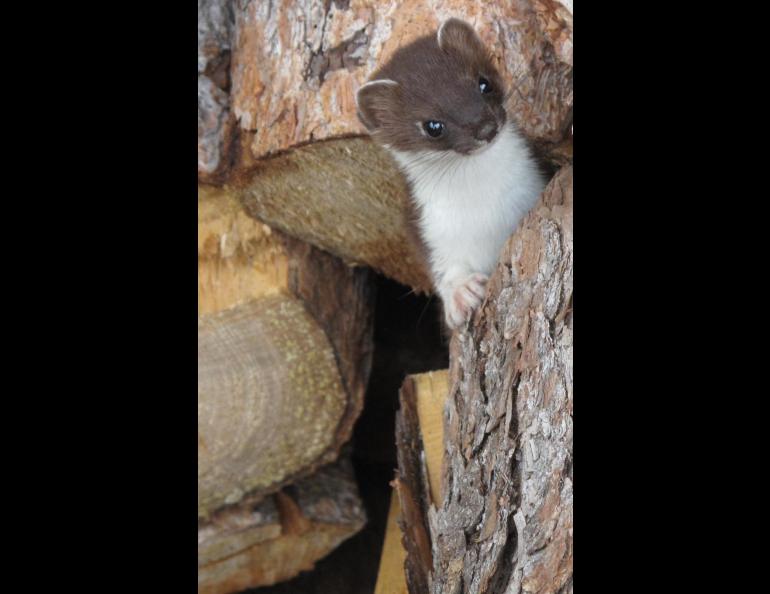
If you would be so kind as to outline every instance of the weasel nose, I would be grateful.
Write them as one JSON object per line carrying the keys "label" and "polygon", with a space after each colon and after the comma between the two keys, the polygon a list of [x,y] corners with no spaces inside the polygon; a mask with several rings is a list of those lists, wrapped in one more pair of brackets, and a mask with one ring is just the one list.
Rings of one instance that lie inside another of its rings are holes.
{"label": "weasel nose", "polygon": [[489,121],[484,124],[477,130],[475,135],[476,139],[484,141],[489,141],[493,139],[497,132],[497,124],[493,121]]}

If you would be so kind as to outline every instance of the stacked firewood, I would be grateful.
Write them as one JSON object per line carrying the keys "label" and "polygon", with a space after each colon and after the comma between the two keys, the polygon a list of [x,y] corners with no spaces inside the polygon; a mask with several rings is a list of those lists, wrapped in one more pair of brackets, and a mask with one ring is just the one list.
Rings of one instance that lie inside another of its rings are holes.
{"label": "stacked firewood", "polygon": [[[409,249],[402,217],[407,186],[389,156],[367,139],[355,113],[355,92],[375,68],[405,42],[432,31],[450,15],[470,21],[495,54],[500,69],[513,90],[507,110],[556,176],[540,206],[506,246],[486,304],[473,320],[473,331],[454,338],[447,387],[449,407],[440,448],[427,444],[402,421],[399,431],[399,492],[405,552],[409,592],[450,592],[463,579],[472,592],[496,592],[500,584],[528,584],[527,591],[548,592],[571,585],[571,366],[571,318],[572,4],[563,0],[468,1],[278,0],[271,1],[199,0],[198,59],[198,452],[199,592],[221,594],[276,583],[307,569],[364,526],[366,517],[345,446],[362,408],[371,365],[374,301],[372,270],[423,294],[430,290],[429,278]],[[529,418],[531,401],[547,407],[550,434]],[[413,466],[425,446],[438,461],[430,471]],[[458,538],[474,521],[481,526],[472,543],[460,546]],[[527,529],[546,544],[536,555],[527,553]],[[504,475],[497,468],[491,445],[516,468]],[[433,398],[433,419],[443,424],[446,396]],[[548,499],[550,517],[541,510],[545,495],[558,488],[559,500]],[[459,499],[476,502],[470,511],[458,513]],[[527,473],[537,476],[537,488],[526,490]],[[549,534],[536,531],[537,521],[550,522]],[[561,392],[537,387],[558,380]],[[441,491],[441,459],[445,460],[443,483],[454,490]],[[486,364],[508,375],[480,371]],[[545,566],[538,558],[562,555]]]}

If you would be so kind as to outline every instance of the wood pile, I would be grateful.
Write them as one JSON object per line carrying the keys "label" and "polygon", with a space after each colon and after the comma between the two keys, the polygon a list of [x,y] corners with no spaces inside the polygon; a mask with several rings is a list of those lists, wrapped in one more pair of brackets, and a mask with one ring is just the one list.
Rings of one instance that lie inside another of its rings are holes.
{"label": "wood pile", "polygon": [[429,278],[409,249],[403,218],[407,187],[391,158],[368,139],[355,114],[355,92],[372,71],[400,46],[435,29],[450,15],[470,21],[493,52],[512,91],[507,109],[554,176],[541,201],[505,246],[485,302],[467,330],[451,338],[449,371],[405,380],[397,435],[398,469],[377,594],[397,593],[401,583],[411,594],[455,592],[572,592],[572,341],[572,2],[565,0],[490,1],[374,0],[198,0],[198,461],[199,593],[224,594],[284,581],[308,569],[365,526],[367,517],[351,461],[350,438],[364,405],[372,358],[376,272],[418,294],[430,293]]}

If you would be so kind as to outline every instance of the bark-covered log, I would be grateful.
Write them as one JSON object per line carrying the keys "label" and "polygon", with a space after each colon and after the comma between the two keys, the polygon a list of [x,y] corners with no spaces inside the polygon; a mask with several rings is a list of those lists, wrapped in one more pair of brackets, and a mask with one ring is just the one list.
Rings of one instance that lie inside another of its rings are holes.
{"label": "bark-covered log", "polygon": [[[445,418],[443,494],[438,510],[430,504],[420,442],[415,400],[406,382],[400,415],[399,460],[400,483],[408,483],[413,519],[405,525],[406,571],[411,594],[572,593],[572,310],[573,276],[572,220],[572,166],[566,166],[548,185],[540,202],[504,247],[497,269],[490,280],[487,299],[468,326],[453,336],[450,351],[450,381]],[[426,563],[424,546],[410,548],[409,539],[419,542],[419,532],[425,528],[430,536],[432,560]],[[409,580],[409,575],[426,576],[423,580]]]}
{"label": "bark-covered log", "polygon": [[[457,0],[436,3],[429,0],[342,0],[277,0],[270,2],[206,0],[204,35],[199,34],[199,71],[205,80],[199,84],[199,156],[199,180],[224,183],[253,216],[284,232],[320,247],[351,264],[364,264],[421,292],[429,289],[428,277],[409,252],[403,221],[406,188],[390,156],[370,142],[356,116],[354,93],[374,70],[402,45],[437,28],[441,21],[453,15],[471,22],[494,53],[501,73],[512,89],[507,109],[546,160],[562,165],[571,159],[572,85],[572,9],[570,1],[521,0],[474,3]],[[214,56],[207,41],[220,39],[229,26],[228,43]],[[229,78],[218,75],[215,65],[230,60]],[[213,81],[227,78],[227,97],[222,88]],[[231,9],[232,22],[226,20]]]}
{"label": "bark-covered log", "polygon": [[230,59],[234,20],[233,6],[231,0],[198,0],[198,174],[201,181],[220,181],[229,164],[229,155],[232,143],[235,138],[235,119],[230,110]]}
{"label": "bark-covered log", "polygon": [[366,269],[350,269],[331,255],[280,235],[245,215],[239,204],[224,192],[213,190],[199,195],[199,514],[204,518],[225,505],[232,505],[242,498],[254,505],[265,495],[333,460],[349,437],[361,409],[370,367],[372,344],[373,288]]}
{"label": "bark-covered log", "polygon": [[363,527],[366,517],[358,493],[350,460],[344,457],[336,463],[323,468],[311,477],[303,479],[264,500],[258,505],[236,505],[223,510],[198,529],[198,594],[226,594],[254,587],[268,585],[291,578],[300,572],[312,569],[315,562]]}
{"label": "bark-covered log", "polygon": [[545,190],[542,202],[526,219],[504,248],[496,271],[490,281],[488,298],[473,320],[468,331],[456,334],[451,347],[450,387],[445,442],[444,500],[435,520],[433,594],[456,592],[461,587],[464,592],[549,593],[572,591],[572,295],[573,291],[572,166],[562,169]]}
{"label": "bark-covered log", "polygon": [[563,140],[572,118],[572,25],[571,2],[528,0],[472,2],[465,0],[387,0],[276,0],[272,2],[235,2],[235,32],[232,44],[232,109],[242,133],[243,148],[250,158],[260,158],[304,143],[364,133],[355,113],[355,92],[368,76],[399,47],[417,37],[435,31],[443,20],[453,16],[473,23],[484,41],[493,49],[506,83],[513,89],[508,108],[529,138],[555,144]]}
{"label": "bark-covered log", "polygon": [[429,592],[432,567],[431,539],[429,524],[429,510],[441,502],[441,480],[443,445],[442,413],[446,399],[448,375],[446,370],[432,372],[408,376],[404,381],[399,394],[400,409],[397,414],[396,433],[399,472],[395,484],[395,493],[398,497],[401,515],[399,522],[403,534],[402,543],[407,553],[403,569],[410,594]]}

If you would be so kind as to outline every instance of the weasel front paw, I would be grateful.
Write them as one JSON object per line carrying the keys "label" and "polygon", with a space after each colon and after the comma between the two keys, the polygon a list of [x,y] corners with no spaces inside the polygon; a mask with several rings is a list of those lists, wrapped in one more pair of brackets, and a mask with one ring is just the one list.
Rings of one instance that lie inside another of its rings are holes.
{"label": "weasel front paw", "polygon": [[476,273],[471,275],[456,285],[450,291],[444,300],[445,313],[446,321],[450,329],[454,330],[462,325],[470,316],[473,310],[479,306],[484,298],[485,294],[488,277],[480,273]]}

